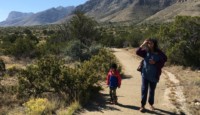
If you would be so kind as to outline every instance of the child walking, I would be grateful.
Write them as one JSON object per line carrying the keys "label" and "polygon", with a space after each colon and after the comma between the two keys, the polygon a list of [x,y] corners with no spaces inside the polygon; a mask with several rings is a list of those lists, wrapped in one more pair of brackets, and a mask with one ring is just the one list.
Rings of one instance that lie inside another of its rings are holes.
{"label": "child walking", "polygon": [[118,70],[117,71],[117,66],[114,62],[111,66],[111,67],[106,78],[107,84],[109,87],[109,92],[111,100],[111,104],[117,104],[117,98],[116,91],[117,87],[120,88],[121,84],[121,77]]}

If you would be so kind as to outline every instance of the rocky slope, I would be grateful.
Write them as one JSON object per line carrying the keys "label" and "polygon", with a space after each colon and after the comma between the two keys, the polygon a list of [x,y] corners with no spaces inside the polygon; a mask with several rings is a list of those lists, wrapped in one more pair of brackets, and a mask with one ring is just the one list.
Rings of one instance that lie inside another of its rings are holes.
{"label": "rocky slope", "polygon": [[188,16],[200,16],[200,0],[178,0],[176,3],[158,12],[154,15],[151,16],[142,22],[168,22],[173,20],[177,15]]}
{"label": "rocky slope", "polygon": [[83,11],[88,15],[93,17],[99,21],[106,22],[104,21],[117,22],[128,21],[139,22],[147,18],[148,17],[153,15],[159,11],[164,9],[174,3],[176,2],[173,0],[122,0],[90,0],[84,4],[77,7],[76,9],[79,10]]}
{"label": "rocky slope", "polygon": [[31,13],[12,12],[11,12],[6,20],[2,22],[0,22],[0,26],[24,26],[39,25],[50,24],[62,19],[67,16],[71,14],[75,7],[71,6],[67,7],[63,7],[51,8],[47,10],[36,13],[35,14]]}

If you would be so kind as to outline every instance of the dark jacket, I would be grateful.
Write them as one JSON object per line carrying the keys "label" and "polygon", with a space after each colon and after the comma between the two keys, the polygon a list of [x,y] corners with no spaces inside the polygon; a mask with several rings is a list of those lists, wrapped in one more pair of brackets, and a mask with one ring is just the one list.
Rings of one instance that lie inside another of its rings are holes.
{"label": "dark jacket", "polygon": [[[158,62],[156,62],[157,72],[158,70],[157,76],[156,76],[158,80],[159,81],[162,70],[162,69],[164,65],[167,60],[167,57],[159,48],[158,51],[157,50],[159,57],[160,55],[160,61]],[[144,58],[146,56],[147,52],[146,50],[141,48],[140,46],[136,51],[136,54],[141,57]]]}

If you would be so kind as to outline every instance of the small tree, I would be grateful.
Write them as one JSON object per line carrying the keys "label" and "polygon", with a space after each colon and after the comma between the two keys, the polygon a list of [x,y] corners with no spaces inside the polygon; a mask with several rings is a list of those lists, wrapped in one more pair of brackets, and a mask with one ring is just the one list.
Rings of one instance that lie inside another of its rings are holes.
{"label": "small tree", "polygon": [[31,57],[33,55],[35,47],[34,43],[30,40],[28,39],[22,38],[18,38],[12,47],[11,47],[9,52],[13,55],[18,58],[21,57]]}
{"label": "small tree", "polygon": [[97,25],[98,23],[94,20],[91,18],[84,15],[85,14],[79,11],[77,11],[73,14],[75,14],[71,20],[70,20],[69,24],[69,28],[72,38],[74,38],[80,40],[82,44],[87,45],[85,46],[90,46],[92,42],[97,40],[98,38],[98,32]]}

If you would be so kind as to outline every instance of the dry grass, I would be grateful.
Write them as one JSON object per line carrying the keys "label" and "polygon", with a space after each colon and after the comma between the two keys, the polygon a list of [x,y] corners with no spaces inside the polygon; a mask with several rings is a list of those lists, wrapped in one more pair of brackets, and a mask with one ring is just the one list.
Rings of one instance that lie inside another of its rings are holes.
{"label": "dry grass", "polygon": [[[0,113],[3,114],[12,114],[11,111],[16,114],[17,113],[19,115],[23,113],[23,110],[22,113],[20,112],[21,110],[20,104],[24,101],[19,99],[18,100],[16,91],[17,93],[18,80],[16,76],[9,76],[9,74],[5,74],[0,80]],[[20,68],[18,69],[25,68],[27,64],[27,63],[31,62],[30,61],[26,59],[24,60],[17,60],[12,57],[6,56],[0,56],[0,58],[5,62],[7,73],[9,69],[14,68]]]}
{"label": "dry grass", "polygon": [[[16,94],[18,93],[16,93],[18,82],[16,77],[11,77],[7,76],[0,80],[0,113],[5,114],[9,114],[7,113],[11,110],[15,110],[13,108],[15,108],[19,106],[22,101],[22,100],[17,99],[17,95]],[[18,113],[20,112],[16,112]],[[16,110],[17,111],[19,110]]]}
{"label": "dry grass", "polygon": [[[9,76],[11,75],[7,73],[5,76],[0,79],[0,114],[13,115],[22,115],[26,114],[26,110],[24,106],[22,105],[25,101],[25,99],[18,99],[17,96],[17,92],[18,80],[15,74],[13,75],[15,76]],[[67,108],[66,107],[66,105],[64,101],[60,99],[58,95],[49,95],[48,93],[48,96],[46,95],[48,98],[50,103],[48,106],[48,108],[47,112],[53,112],[51,111],[58,112],[58,114],[65,115],[65,114],[69,115],[73,114],[76,110],[80,108],[80,104],[77,102],[76,102],[72,104]],[[32,62],[31,60],[27,59],[25,59],[17,60],[11,57],[7,56],[0,56],[1,59],[3,59],[6,65],[7,72],[13,68],[20,69],[26,68],[26,66]],[[59,109],[61,108],[65,108],[66,109]],[[45,94],[43,95],[45,96]]]}
{"label": "dry grass", "polygon": [[[186,68],[179,66],[169,66],[171,67],[166,67],[165,69],[170,72],[174,74],[177,78],[178,79],[180,80],[180,85],[183,86],[184,89],[183,89],[185,97],[186,97],[186,101],[191,114],[194,115],[200,115],[200,105],[197,103],[200,103],[200,71],[198,70],[193,70],[190,68]],[[173,97],[172,95],[171,97]]]}
{"label": "dry grass", "polygon": [[67,108],[61,109],[57,111],[57,115],[73,115],[77,110],[81,108],[81,106],[80,106],[79,102],[76,101],[74,102]]}
{"label": "dry grass", "polygon": [[27,58],[28,59],[22,59],[18,60],[12,57],[6,56],[0,56],[0,60],[1,58],[4,62],[6,66],[6,70],[7,69],[15,67],[18,68],[22,68],[22,69],[26,67],[26,66],[32,62],[33,61]]}
{"label": "dry grass", "polygon": [[7,56],[0,56],[0,57],[4,62],[5,63],[13,63],[14,62],[14,58]]}
{"label": "dry grass", "polygon": [[18,85],[18,81],[17,77],[12,77],[6,76],[8,77],[4,77],[0,82],[0,85],[7,87],[12,87],[13,86],[14,87]]}
{"label": "dry grass", "polygon": [[7,93],[3,92],[5,93],[0,93],[0,103],[1,101],[0,106],[0,113],[5,114],[6,114],[10,111],[14,109],[12,108],[18,107],[20,105],[21,101],[22,100],[17,99],[15,94],[8,93],[6,92]]}

